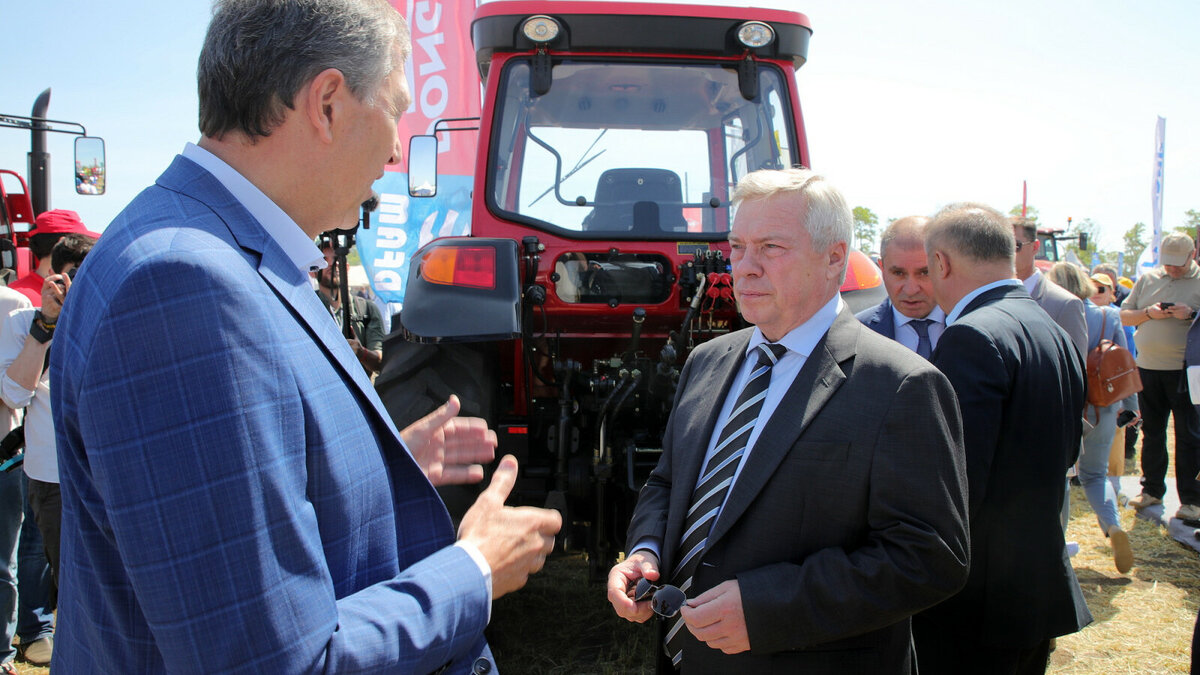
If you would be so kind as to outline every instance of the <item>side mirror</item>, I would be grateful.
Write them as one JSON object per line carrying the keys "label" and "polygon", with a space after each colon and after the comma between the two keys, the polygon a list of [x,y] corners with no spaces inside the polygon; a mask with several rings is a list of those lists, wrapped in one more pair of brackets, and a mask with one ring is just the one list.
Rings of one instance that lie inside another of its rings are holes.
{"label": "side mirror", "polygon": [[1089,246],[1089,238],[1088,233],[1084,232],[1079,234],[1079,250],[1087,250]]}
{"label": "side mirror", "polygon": [[103,138],[82,136],[75,139],[75,188],[77,193],[83,195],[101,195],[105,193],[106,185],[105,150]]}
{"label": "side mirror", "polygon": [[413,197],[434,197],[437,192],[437,165],[438,143],[436,136],[432,135],[419,135],[410,137],[408,170],[409,184],[409,194]]}

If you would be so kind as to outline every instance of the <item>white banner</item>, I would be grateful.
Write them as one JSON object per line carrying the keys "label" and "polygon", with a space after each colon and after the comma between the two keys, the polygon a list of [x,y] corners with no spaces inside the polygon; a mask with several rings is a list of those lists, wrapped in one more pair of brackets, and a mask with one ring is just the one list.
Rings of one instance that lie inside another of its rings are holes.
{"label": "white banner", "polygon": [[1152,252],[1151,259],[1156,267],[1159,262],[1159,250],[1162,234],[1162,217],[1165,141],[1165,118],[1158,116],[1156,127],[1154,170],[1152,190]]}

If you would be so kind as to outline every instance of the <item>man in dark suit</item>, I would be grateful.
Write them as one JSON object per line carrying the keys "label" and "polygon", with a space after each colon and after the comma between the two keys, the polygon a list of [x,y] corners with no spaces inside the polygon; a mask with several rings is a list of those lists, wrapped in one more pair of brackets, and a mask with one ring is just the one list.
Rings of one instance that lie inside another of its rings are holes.
{"label": "man in dark suit", "polygon": [[844,275],[852,217],[841,194],[813,172],[797,170],[753,172],[739,183],[734,199],[739,208],[730,236],[735,294],[741,313],[756,326],[709,342],[693,351],[683,370],[660,461],[640,495],[628,533],[628,557],[609,573],[608,596],[619,616],[641,622],[652,616],[652,603],[632,597],[640,579],[677,586],[690,598],[677,617],[666,619],[660,673],[680,667],[684,673],[908,673],[911,663],[909,616],[958,590],[966,576],[965,494],[959,411],[947,380],[923,358],[861,326],[837,294]]}
{"label": "man in dark suit", "polygon": [[198,67],[201,137],[119,215],[80,269],[60,316],[51,356],[52,401],[62,484],[62,577],[54,665],[58,672],[385,673],[484,673],[495,669],[484,636],[492,599],[520,587],[543,562],[561,521],[554,511],[503,507],[517,471],[511,456],[501,461],[490,484],[456,529],[430,481],[482,479],[482,467],[453,466],[457,444],[495,446],[486,425],[455,420],[457,401],[398,433],[356,357],[309,284],[309,269],[324,262],[313,240],[319,233],[353,224],[376,176],[400,157],[397,120],[411,102],[403,70],[410,46],[405,22],[386,1],[243,0],[217,3]]}
{"label": "man in dark suit", "polygon": [[913,619],[920,673],[1044,673],[1051,638],[1077,631],[1092,621],[1069,563],[1058,515],[1064,496],[1063,474],[1078,456],[1084,388],[1081,356],[1068,335],[1038,306],[1013,274],[1014,236],[1006,217],[987,206],[964,204],[943,208],[926,229],[926,245],[935,297],[947,314],[947,326],[932,362],[952,381],[963,413],[970,505],[971,572],[966,587],[952,598]]}
{"label": "man in dark suit", "polygon": [[929,219],[921,216],[909,216],[895,221],[886,228],[881,238],[881,264],[884,284],[888,297],[879,306],[858,312],[857,318],[869,328],[908,347],[924,358],[929,359],[945,327],[945,314],[934,302],[925,251],[923,229]]}

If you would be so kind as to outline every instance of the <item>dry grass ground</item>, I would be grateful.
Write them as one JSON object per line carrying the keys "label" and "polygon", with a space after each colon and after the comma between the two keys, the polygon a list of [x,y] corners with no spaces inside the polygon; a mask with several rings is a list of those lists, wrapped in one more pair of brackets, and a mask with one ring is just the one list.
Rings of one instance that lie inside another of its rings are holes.
{"label": "dry grass ground", "polygon": [[1200,602],[1200,554],[1172,539],[1163,527],[1135,517],[1133,510],[1121,509],[1122,526],[1128,531],[1135,556],[1135,564],[1128,576],[1116,573],[1109,548],[1080,489],[1072,487],[1072,515],[1067,537],[1080,543],[1080,553],[1071,560],[1095,622],[1079,633],[1059,639],[1049,672],[1076,675],[1094,675],[1118,673],[1187,673],[1190,665],[1192,631]]}
{"label": "dry grass ground", "polygon": [[[1133,510],[1121,509],[1122,524],[1129,532],[1136,562],[1129,575],[1119,575],[1112,564],[1111,553],[1080,488],[1071,489],[1072,512],[1067,539],[1079,542],[1081,551],[1072,561],[1095,622],[1079,633],[1059,639],[1048,672],[1058,675],[1087,675],[1188,673],[1192,627],[1200,604],[1200,554],[1171,539],[1163,528],[1135,517]],[[513,675],[621,675],[653,672],[654,629],[617,619],[605,600],[603,586],[586,583],[587,563],[581,555],[557,557],[521,591],[495,602],[489,636],[501,671]],[[18,663],[19,674],[45,675],[49,670]]]}
{"label": "dry grass ground", "polygon": [[[1136,517],[1131,509],[1121,509],[1122,526],[1129,532],[1136,564],[1127,576],[1116,572],[1108,545],[1079,487],[1071,488],[1072,510],[1067,539],[1080,543],[1080,552],[1072,561],[1095,622],[1081,632],[1058,639],[1048,672],[1065,675],[1087,675],[1188,673],[1192,630],[1200,601],[1200,554],[1172,539],[1163,528]],[[556,558],[525,589],[496,603],[489,635],[502,672],[536,675],[653,673],[654,629],[617,620],[606,602],[603,586],[586,584],[586,561],[580,556]],[[1138,473],[1135,465],[1127,473]]]}

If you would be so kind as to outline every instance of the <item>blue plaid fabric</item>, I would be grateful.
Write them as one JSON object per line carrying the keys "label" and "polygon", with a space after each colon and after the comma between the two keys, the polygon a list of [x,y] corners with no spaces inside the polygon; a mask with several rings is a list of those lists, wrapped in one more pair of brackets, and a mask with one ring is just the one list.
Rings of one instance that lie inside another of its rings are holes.
{"label": "blue plaid fabric", "polygon": [[404,447],[362,369],[303,274],[215,179],[189,160],[177,158],[155,185],[142,193],[110,226],[79,272],[57,328],[51,362],[52,404],[58,437],[63,504],[62,575],[54,665],[56,672],[188,673],[430,672],[452,661],[448,672],[468,672],[475,657],[490,655],[482,635],[489,611],[486,584],[473,560],[459,547],[445,507]]}

